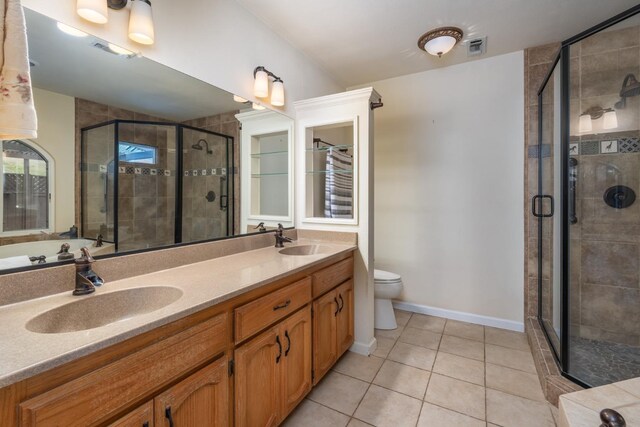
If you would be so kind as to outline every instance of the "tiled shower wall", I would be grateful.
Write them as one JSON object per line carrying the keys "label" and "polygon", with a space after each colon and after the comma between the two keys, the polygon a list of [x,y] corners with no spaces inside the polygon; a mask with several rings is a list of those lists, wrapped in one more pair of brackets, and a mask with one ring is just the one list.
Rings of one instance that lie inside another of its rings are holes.
{"label": "tiled shower wall", "polygon": [[[241,127],[239,121],[234,117],[239,111],[233,111],[212,116],[204,117],[183,122],[183,124],[218,133],[230,136],[234,138],[234,161],[233,168],[235,173],[233,175],[233,183],[235,189],[233,203],[235,207],[234,214],[234,224],[233,235],[244,233],[240,228],[240,156],[240,131]],[[184,146],[187,147],[186,141]],[[197,229],[192,231],[197,232]]]}

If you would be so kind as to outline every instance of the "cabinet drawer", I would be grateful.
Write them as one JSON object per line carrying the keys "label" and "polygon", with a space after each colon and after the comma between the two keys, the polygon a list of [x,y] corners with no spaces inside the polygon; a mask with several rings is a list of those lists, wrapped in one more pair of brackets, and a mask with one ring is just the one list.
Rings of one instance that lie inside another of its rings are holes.
{"label": "cabinet drawer", "polygon": [[152,395],[170,382],[210,359],[224,350],[229,340],[228,315],[224,313],[199,324],[70,382],[24,402],[19,405],[22,426],[88,426],[100,423],[122,410],[131,403]]}
{"label": "cabinet drawer", "polygon": [[351,257],[312,274],[313,282],[313,299],[325,293],[352,277],[354,265],[353,262],[353,257]]}
{"label": "cabinet drawer", "polygon": [[243,305],[235,310],[235,342],[238,343],[260,331],[278,320],[287,316],[306,304],[311,300],[311,278],[306,278],[301,280],[262,297],[250,303]]}

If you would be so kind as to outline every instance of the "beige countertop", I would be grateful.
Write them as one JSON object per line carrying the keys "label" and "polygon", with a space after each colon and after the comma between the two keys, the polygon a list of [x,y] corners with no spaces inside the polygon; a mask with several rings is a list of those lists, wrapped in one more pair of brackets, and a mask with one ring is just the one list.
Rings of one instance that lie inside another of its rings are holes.
{"label": "beige countertop", "polygon": [[[329,248],[324,254],[297,256],[281,255],[275,247],[258,249],[107,283],[89,296],[74,296],[67,292],[0,307],[0,387],[6,386],[63,364],[227,300],[280,278],[315,265],[332,256],[355,250],[356,246],[351,244],[299,239],[289,246],[294,246],[319,243]],[[84,331],[48,334],[31,332],[24,327],[30,319],[42,313],[65,304],[125,289],[150,286],[168,286],[180,289],[184,293],[177,301],[158,310]]]}

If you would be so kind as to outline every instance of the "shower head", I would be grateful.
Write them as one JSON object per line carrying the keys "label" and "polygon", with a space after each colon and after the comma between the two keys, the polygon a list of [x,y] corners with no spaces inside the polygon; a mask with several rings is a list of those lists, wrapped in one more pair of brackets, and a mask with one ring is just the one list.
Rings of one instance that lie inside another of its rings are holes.
{"label": "shower head", "polygon": [[209,148],[208,142],[204,139],[200,139],[197,143],[192,145],[191,148],[200,151],[201,151],[205,148],[202,145],[203,142],[206,146],[206,150],[207,154],[213,154],[213,151],[210,149]]}
{"label": "shower head", "polygon": [[616,103],[614,107],[618,109],[626,107],[626,98],[630,97],[634,97],[640,95],[640,82],[636,79],[635,75],[630,73],[625,76],[620,93],[621,100]]}

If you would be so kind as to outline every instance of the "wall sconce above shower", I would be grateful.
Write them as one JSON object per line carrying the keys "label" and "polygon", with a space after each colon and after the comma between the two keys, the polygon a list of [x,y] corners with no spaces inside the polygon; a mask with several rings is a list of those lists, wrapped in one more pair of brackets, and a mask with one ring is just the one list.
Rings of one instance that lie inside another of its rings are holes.
{"label": "wall sconce above shower", "polygon": [[283,80],[262,66],[258,66],[254,71],[254,95],[259,98],[267,98],[269,95],[269,77],[273,78],[273,81],[271,95],[271,105],[279,107],[284,106],[285,102]]}
{"label": "wall sconce above shower", "polygon": [[610,108],[605,109],[598,106],[594,106],[585,111],[579,118],[579,133],[585,133],[593,131],[592,121],[603,117],[603,123],[602,128],[606,130],[614,129],[618,127],[618,123],[616,111],[614,109]]}
{"label": "wall sconce above shower", "polygon": [[[128,32],[128,37],[134,42],[146,45],[154,44],[155,36],[151,5],[151,0],[131,0],[130,14]],[[108,9],[119,10],[124,8],[128,4],[129,0],[77,0],[76,9],[78,15],[84,19],[97,24],[106,24],[108,21]]]}

